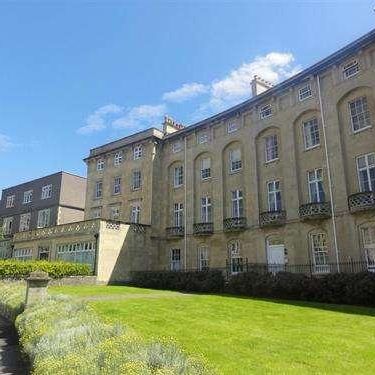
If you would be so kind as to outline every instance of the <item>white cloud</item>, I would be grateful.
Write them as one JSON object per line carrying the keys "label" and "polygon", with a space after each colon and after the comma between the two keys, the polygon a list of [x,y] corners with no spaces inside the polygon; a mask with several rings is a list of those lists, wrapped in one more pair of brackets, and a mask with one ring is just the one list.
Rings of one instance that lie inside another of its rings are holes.
{"label": "white cloud", "polygon": [[232,71],[223,79],[212,82],[211,86],[209,103],[205,105],[213,109],[220,110],[229,106],[237,103],[250,97],[251,94],[250,83],[254,76],[257,75],[266,80],[274,84],[295,74],[300,71],[300,67],[294,65],[294,56],[290,53],[271,52],[266,55],[257,57],[252,61],[247,63],[243,63],[240,67]]}
{"label": "white cloud", "polygon": [[163,94],[162,99],[166,101],[175,102],[179,103],[193,98],[207,92],[209,88],[205,85],[198,83],[185,83],[179,88],[173,91],[168,92]]}
{"label": "white cloud", "polygon": [[112,122],[112,127],[116,128],[136,130],[143,128],[147,126],[158,125],[161,123],[162,117],[165,113],[167,107],[163,104],[158,105],[142,105],[128,109],[125,114],[125,115],[117,119]]}
{"label": "white cloud", "polygon": [[0,152],[4,152],[10,149],[14,145],[11,141],[9,137],[3,134],[0,134]]}
{"label": "white cloud", "polygon": [[113,104],[108,104],[97,109],[94,113],[90,115],[86,118],[85,125],[79,128],[77,132],[81,134],[88,134],[94,132],[100,131],[108,127],[109,122],[114,115],[117,115],[123,112],[123,108],[117,105]]}

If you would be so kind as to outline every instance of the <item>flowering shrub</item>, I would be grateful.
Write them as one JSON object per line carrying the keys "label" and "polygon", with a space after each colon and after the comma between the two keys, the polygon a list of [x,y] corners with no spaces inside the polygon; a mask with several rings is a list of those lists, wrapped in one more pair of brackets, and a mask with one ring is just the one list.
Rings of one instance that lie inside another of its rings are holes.
{"label": "flowering shrub", "polygon": [[212,373],[204,363],[203,359],[192,359],[179,349],[177,345],[170,340],[146,341],[125,327],[106,323],[101,320],[87,304],[77,301],[62,295],[50,297],[42,303],[30,306],[22,313],[25,290],[25,283],[14,282],[8,284],[0,283],[0,307],[0,313],[12,311],[13,316],[20,313],[16,319],[15,324],[20,337],[20,343],[23,350],[29,357],[34,375],[113,375],[131,374],[138,375],[169,375],[176,374],[203,375]]}
{"label": "flowering shrub", "polygon": [[30,272],[38,270],[47,272],[51,278],[60,278],[68,276],[85,276],[91,274],[90,265],[79,263],[72,263],[60,261],[51,262],[49,261],[22,261],[11,259],[7,259],[5,260],[0,260],[0,279],[22,279],[27,277],[30,273]]}

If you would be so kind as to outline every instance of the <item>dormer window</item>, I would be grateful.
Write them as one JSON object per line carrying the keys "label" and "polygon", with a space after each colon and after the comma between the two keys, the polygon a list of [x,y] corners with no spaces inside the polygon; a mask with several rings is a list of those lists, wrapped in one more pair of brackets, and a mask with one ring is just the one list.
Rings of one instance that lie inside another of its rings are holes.
{"label": "dormer window", "polygon": [[310,84],[307,84],[299,89],[299,101],[304,101],[306,99],[310,98],[312,95],[312,93]]}
{"label": "dormer window", "polygon": [[238,130],[238,126],[237,122],[233,121],[229,122],[228,121],[227,128],[227,134],[232,133]]}
{"label": "dormer window", "polygon": [[104,170],[105,163],[103,158],[99,159],[98,158],[97,163],[96,168],[97,166],[97,171],[100,171]]}
{"label": "dormer window", "polygon": [[359,68],[359,64],[357,60],[353,60],[353,61],[347,64],[343,67],[343,74],[345,79],[346,79],[350,78],[358,73],[360,69]]}
{"label": "dormer window", "polygon": [[181,151],[182,149],[182,145],[181,141],[177,141],[173,143],[172,146],[172,151],[173,153],[177,153]]}
{"label": "dormer window", "polygon": [[269,104],[260,108],[260,119],[264,119],[270,117],[272,114],[272,106]]}

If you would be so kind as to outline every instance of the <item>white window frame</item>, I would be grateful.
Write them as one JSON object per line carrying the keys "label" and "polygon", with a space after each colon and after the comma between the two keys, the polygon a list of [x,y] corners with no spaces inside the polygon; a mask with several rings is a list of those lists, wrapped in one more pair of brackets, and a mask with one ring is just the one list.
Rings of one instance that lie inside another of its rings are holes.
{"label": "white window frame", "polygon": [[342,71],[344,79],[348,79],[356,75],[360,72],[360,68],[358,60],[352,60],[352,61],[344,65]]}
{"label": "white window frame", "polygon": [[91,209],[91,215],[92,219],[96,219],[101,218],[102,214],[102,207],[95,207]]}
{"label": "white window frame", "polygon": [[[358,181],[360,192],[373,191],[375,191],[375,183],[373,184],[371,180],[371,177],[370,170],[375,169],[375,163],[370,165],[369,160],[370,156],[371,157],[375,160],[375,153],[369,153],[367,154],[358,156],[356,159]],[[366,174],[367,182],[369,186],[369,190],[364,190],[361,181],[361,177],[360,172],[362,171],[366,171]],[[359,160],[361,159],[364,158],[365,164],[365,166],[360,168],[359,165]]]}
{"label": "white window frame", "polygon": [[173,176],[173,184],[174,188],[177,188],[182,186],[184,182],[184,169],[182,165],[178,166],[177,165],[174,169]]}
{"label": "white window frame", "polygon": [[[321,203],[325,202],[325,194],[323,182],[323,169],[321,168],[316,168],[307,172],[308,189],[309,195],[309,202],[312,203]],[[313,201],[313,197],[312,190],[315,189],[317,193],[318,200],[317,201]],[[319,189],[319,184],[321,184],[321,189]],[[310,178],[312,172],[313,174],[312,178]],[[323,196],[321,196],[321,191],[323,194]]]}
{"label": "white window frame", "polygon": [[[269,212],[278,212],[282,210],[282,204],[281,185],[280,180],[272,180],[267,183],[267,190],[268,204],[268,208]],[[279,198],[278,200],[278,196],[279,194]]]}
{"label": "white window frame", "polygon": [[32,212],[26,212],[28,213],[21,214],[20,217],[19,230],[20,232],[27,231],[30,229],[31,213]]}
{"label": "white window frame", "polygon": [[235,132],[239,129],[237,121],[232,120],[234,121],[229,121],[227,124],[227,133],[230,134]]}
{"label": "white window frame", "polygon": [[278,138],[277,134],[271,134],[273,135],[266,136],[265,139],[265,162],[268,163],[275,161],[279,159],[279,151]]}
{"label": "white window frame", "polygon": [[262,106],[259,111],[259,116],[261,120],[271,117],[273,113],[272,112],[272,106],[271,104],[267,104],[267,105]]}
{"label": "white window frame", "polygon": [[182,151],[182,143],[181,141],[177,141],[172,144],[172,153],[177,153]]}
{"label": "white window frame", "polygon": [[41,210],[38,211],[37,224],[37,228],[44,228],[50,226],[51,222],[51,209],[49,208]]}
{"label": "white window frame", "polygon": [[133,159],[136,160],[141,159],[143,155],[143,147],[140,143],[139,145],[136,145],[133,150]]}
{"label": "white window frame", "polygon": [[[242,168],[242,153],[240,148],[236,149],[234,149],[229,151],[229,157],[230,169],[230,173],[232,173],[240,171]],[[234,156],[237,151],[239,154],[239,158],[235,158]]]}
{"label": "white window frame", "polygon": [[183,227],[184,225],[184,204],[179,202],[178,203],[174,203],[173,220],[173,226],[176,227]]}
{"label": "white window frame", "polygon": [[[367,265],[367,269],[370,271],[375,272],[375,226],[371,226],[362,228],[361,230],[364,255],[366,260]],[[367,235],[365,234],[367,231]]]}
{"label": "white window frame", "polygon": [[309,83],[299,88],[298,95],[299,101],[301,102],[307,99],[312,97],[312,93],[311,86]]}
{"label": "white window frame", "polygon": [[237,218],[244,217],[244,201],[243,194],[242,190],[234,190],[232,191],[231,192],[232,212],[232,218]]}
{"label": "white window frame", "polygon": [[203,144],[208,143],[208,134],[206,133],[201,133],[203,134],[199,134],[198,137],[198,142],[199,144]]}
{"label": "white window frame", "polygon": [[[304,141],[305,150],[310,150],[320,146],[320,132],[318,119],[315,117],[308,120],[302,122],[303,137]],[[313,140],[315,143],[317,139],[318,142],[313,144]],[[310,145],[307,143],[311,142],[311,144]]]}
{"label": "white window frame", "polygon": [[173,248],[171,249],[170,250],[170,267],[171,271],[180,271],[182,268],[182,261],[181,249],[177,248]]}
{"label": "white window frame", "polygon": [[119,205],[114,205],[110,206],[110,216],[111,220],[119,220],[121,215],[121,206]]}
{"label": "white window frame", "polygon": [[97,171],[103,171],[105,167],[105,162],[104,158],[99,158],[101,159],[98,159],[96,163],[96,167]]}
{"label": "white window frame", "polygon": [[13,194],[8,196],[7,195],[6,202],[6,208],[12,208],[14,207],[15,199],[15,195]]}
{"label": "white window frame", "polygon": [[[356,98],[348,102],[350,120],[351,122],[351,128],[353,132],[354,133],[358,133],[372,127],[371,120],[371,116],[366,96],[362,96],[357,98]],[[363,121],[368,124],[366,124],[362,127],[355,129],[354,121],[353,117],[355,117],[356,116],[358,117],[363,116]],[[361,101],[360,105],[362,106],[363,110],[361,113],[357,112],[353,115],[351,105],[353,104],[358,103],[360,101]]]}
{"label": "white window frame", "polygon": [[119,166],[123,161],[123,151],[119,151],[114,154],[114,166]]}
{"label": "white window frame", "polygon": [[141,189],[142,185],[142,175],[140,170],[134,170],[132,173],[132,190],[137,190]]}
{"label": "white window frame", "polygon": [[[329,273],[330,271],[329,258],[327,242],[327,237],[325,233],[314,233],[310,235],[311,249],[312,254],[312,258],[314,266],[314,273]],[[324,240],[321,244],[314,241],[315,237],[319,242],[319,238]]]}
{"label": "white window frame", "polygon": [[4,235],[8,235],[12,233],[13,226],[14,222],[14,220],[13,216],[9,217],[5,217],[3,220],[2,229],[2,231]]}
{"label": "white window frame", "polygon": [[100,181],[96,181],[95,185],[94,196],[95,199],[101,199],[103,196],[103,183],[100,179]]}
{"label": "white window frame", "polygon": [[24,261],[31,260],[32,258],[32,249],[14,249],[13,252],[13,258],[22,261],[20,260]]}
{"label": "white window frame", "polygon": [[32,202],[33,192],[33,190],[27,190],[29,191],[25,191],[23,195],[23,204],[27,204]]}
{"label": "white window frame", "polygon": [[41,198],[42,200],[51,198],[52,196],[52,184],[49,184],[42,187]]}
{"label": "white window frame", "polygon": [[204,245],[202,245],[198,247],[197,252],[197,256],[198,270],[201,271],[209,269],[209,250],[208,246]]}
{"label": "white window frame", "polygon": [[130,219],[131,223],[140,223],[141,208],[140,203],[133,203],[131,206],[131,210]]}
{"label": "white window frame", "polygon": [[117,195],[121,194],[121,176],[115,176],[113,182],[113,195]]}
{"label": "white window frame", "polygon": [[201,161],[201,171],[200,169],[201,179],[203,180],[207,180],[211,178],[211,158],[209,157],[207,158],[203,158]]}
{"label": "white window frame", "polygon": [[207,196],[203,196],[205,197],[201,197],[201,222],[205,223],[209,223],[212,222],[213,217],[212,214],[212,204],[211,197]]}
{"label": "white window frame", "polygon": [[234,275],[235,274],[239,274],[237,273],[243,272],[243,258],[241,255],[241,244],[239,240],[233,240],[228,243],[228,253],[230,261],[230,273]]}

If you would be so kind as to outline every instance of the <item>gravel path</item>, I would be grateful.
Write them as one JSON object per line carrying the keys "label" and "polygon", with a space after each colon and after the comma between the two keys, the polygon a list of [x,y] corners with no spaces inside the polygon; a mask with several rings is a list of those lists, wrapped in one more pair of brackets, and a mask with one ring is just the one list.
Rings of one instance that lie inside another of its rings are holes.
{"label": "gravel path", "polygon": [[12,324],[6,320],[0,317],[0,374],[5,375],[23,375],[28,374],[27,366],[24,362],[21,357],[20,350],[18,344],[18,339],[17,334]]}

